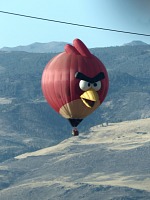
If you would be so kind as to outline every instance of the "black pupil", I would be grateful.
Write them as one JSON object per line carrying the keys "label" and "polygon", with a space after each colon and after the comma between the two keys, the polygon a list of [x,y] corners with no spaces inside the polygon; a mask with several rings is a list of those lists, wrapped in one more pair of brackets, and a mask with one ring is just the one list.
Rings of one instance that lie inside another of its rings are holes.
{"label": "black pupil", "polygon": [[94,83],[94,87],[98,86],[97,85],[97,83]]}
{"label": "black pupil", "polygon": [[90,83],[88,83],[88,87],[90,87]]}

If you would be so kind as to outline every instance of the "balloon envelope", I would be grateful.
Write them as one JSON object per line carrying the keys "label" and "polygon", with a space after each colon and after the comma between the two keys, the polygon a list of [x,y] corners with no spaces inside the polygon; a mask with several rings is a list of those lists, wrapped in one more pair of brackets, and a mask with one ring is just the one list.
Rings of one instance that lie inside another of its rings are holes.
{"label": "balloon envelope", "polygon": [[41,80],[43,95],[44,93],[45,98],[51,107],[57,112],[64,117],[68,119],[76,119],[81,120],[90,114],[101,105],[105,98],[107,94],[109,85],[108,75],[106,69],[104,65],[97,57],[90,53],[88,49],[81,40],[75,39],[72,45],[65,45],[65,51],[59,54],[49,61],[44,70],[42,76],[42,82]]}

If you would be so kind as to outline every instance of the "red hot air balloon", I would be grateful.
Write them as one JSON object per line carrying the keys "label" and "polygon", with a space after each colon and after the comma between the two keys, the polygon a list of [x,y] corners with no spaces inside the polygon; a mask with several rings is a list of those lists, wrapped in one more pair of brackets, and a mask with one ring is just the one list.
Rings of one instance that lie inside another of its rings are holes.
{"label": "red hot air balloon", "polygon": [[87,116],[97,109],[101,105],[105,98],[107,94],[109,85],[108,75],[106,69],[104,65],[97,57],[92,54],[81,40],[75,39],[73,42],[73,46],[68,43],[65,47],[65,51],[59,54],[49,61],[44,70],[42,76],[42,90],[46,100],[53,109],[65,118],[67,118],[71,124],[74,128],[73,131],[74,135],[78,135],[78,131],[75,127]]}

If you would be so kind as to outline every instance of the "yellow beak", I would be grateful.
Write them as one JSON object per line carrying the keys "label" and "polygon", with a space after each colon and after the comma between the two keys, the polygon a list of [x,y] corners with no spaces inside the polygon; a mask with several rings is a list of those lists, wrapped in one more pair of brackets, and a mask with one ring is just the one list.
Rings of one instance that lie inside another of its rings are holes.
{"label": "yellow beak", "polygon": [[94,106],[95,102],[99,100],[99,97],[97,92],[93,89],[88,89],[90,90],[85,91],[80,97],[83,102],[87,107],[92,108]]}

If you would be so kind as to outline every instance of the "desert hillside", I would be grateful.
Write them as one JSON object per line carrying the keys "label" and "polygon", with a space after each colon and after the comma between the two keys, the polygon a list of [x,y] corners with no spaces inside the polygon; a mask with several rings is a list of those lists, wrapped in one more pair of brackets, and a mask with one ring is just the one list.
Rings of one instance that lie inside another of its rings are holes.
{"label": "desert hillside", "polygon": [[150,133],[150,118],[144,119],[114,123],[99,125],[91,128],[89,132],[85,133],[81,133],[79,137],[71,137],[54,146],[46,148],[33,152],[23,154],[0,164],[0,170],[4,172],[1,176],[1,186],[0,199],[26,200],[33,199],[46,200],[51,199],[70,200],[83,199],[90,200],[92,199],[99,200],[100,195],[102,200],[119,199],[138,199],[146,200],[150,199]]}

